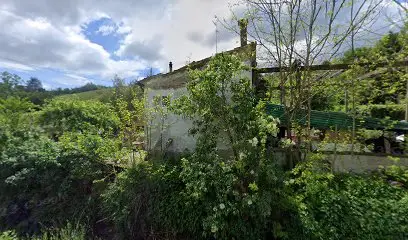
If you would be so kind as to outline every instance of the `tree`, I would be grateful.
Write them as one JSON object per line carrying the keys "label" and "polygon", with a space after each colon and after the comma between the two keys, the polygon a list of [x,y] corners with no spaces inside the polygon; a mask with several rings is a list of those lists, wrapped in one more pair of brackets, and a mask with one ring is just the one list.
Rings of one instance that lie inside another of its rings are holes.
{"label": "tree", "polygon": [[38,78],[34,77],[31,77],[27,83],[26,87],[27,91],[31,92],[35,92],[42,91],[44,90],[41,82]]}
{"label": "tree", "polygon": [[350,2],[346,0],[335,1],[317,0],[312,0],[302,1],[296,0],[284,1],[274,0],[270,1],[264,0],[245,0],[246,12],[246,16],[249,21],[249,35],[261,45],[264,53],[260,58],[266,62],[280,67],[284,66],[289,67],[296,61],[300,60],[304,66],[308,66],[314,63],[332,59],[353,34],[355,35],[362,27],[373,19],[381,1],[375,0],[357,0]]}
{"label": "tree", "polygon": [[[186,95],[174,100],[171,107],[175,112],[194,121],[193,127],[189,132],[197,137],[196,150],[192,155],[182,159],[182,171],[180,175],[185,183],[186,188],[182,190],[182,196],[186,196],[187,200],[200,205],[205,212],[201,213],[203,230],[206,237],[212,236],[217,239],[259,239],[272,229],[278,231],[271,222],[277,212],[273,205],[280,202],[277,184],[277,174],[273,160],[267,152],[267,141],[277,133],[277,120],[267,114],[266,102],[258,99],[250,80],[241,72],[251,70],[243,64],[239,56],[228,54],[218,54],[202,69],[191,70]],[[229,149],[223,149],[230,153],[223,156],[220,152],[220,143]],[[245,224],[238,215],[248,220],[252,224]]]}
{"label": "tree", "polygon": [[41,125],[48,133],[52,138],[56,140],[66,132],[87,133],[103,136],[111,136],[117,133],[120,124],[119,119],[111,107],[98,101],[82,101],[74,99],[69,100],[56,98],[49,102],[40,112],[38,121]]}
{"label": "tree", "polygon": [[[191,80],[187,87],[188,94],[181,97],[175,100],[172,108],[175,112],[194,120],[194,127],[190,132],[198,135],[198,152],[202,147],[203,155],[217,149],[217,145],[219,138],[226,139],[223,142],[227,144],[233,152],[234,160],[239,161],[241,153],[247,154],[245,151],[254,147],[265,146],[266,136],[276,134],[276,122],[271,116],[267,116],[263,100],[257,99],[253,88],[249,79],[241,76],[242,71],[247,71],[249,68],[243,65],[239,57],[227,54],[221,54],[215,56],[210,62],[208,66],[203,70],[199,69],[190,71],[190,76]],[[256,144],[248,144],[248,140],[252,140],[257,137]],[[257,152],[261,155],[261,150]]]}
{"label": "tree", "polygon": [[14,92],[15,92],[18,86],[18,85],[22,83],[22,80],[18,75],[9,73],[9,72],[5,72],[7,71],[1,73],[1,80],[2,82],[0,84],[0,95],[1,97],[5,97],[9,96]]}
{"label": "tree", "polygon": [[[344,43],[357,33],[361,28],[371,20],[376,12],[381,1],[375,0],[358,0],[350,2],[346,0],[335,1],[315,0],[300,1],[296,0],[283,1],[275,0],[270,1],[264,0],[244,0],[245,14],[249,21],[249,35],[259,43],[262,52],[258,56],[260,61],[265,63],[288,68],[287,72],[280,72],[277,78],[281,92],[280,101],[285,107],[289,126],[297,110],[301,108],[308,108],[310,113],[311,101],[313,97],[312,87],[322,81],[316,81],[319,77],[308,71],[297,72],[297,66],[302,65],[306,67],[319,62],[330,60],[341,50]],[[224,20],[224,25],[229,26],[228,22]],[[234,21],[239,17],[235,16]]]}
{"label": "tree", "polygon": [[[306,108],[308,113],[306,117],[308,124],[308,131],[310,128],[311,106],[315,88],[318,88],[322,81],[320,76],[309,71],[307,67],[325,60],[329,61],[335,57],[347,41],[354,38],[359,31],[375,17],[381,1],[377,0],[355,0],[350,2],[346,0],[335,1],[317,0],[308,0],[304,1],[296,0],[283,1],[277,0],[244,0],[245,16],[249,21],[249,34],[260,46],[262,52],[258,56],[260,62],[288,69],[284,72],[279,72],[275,79],[281,92],[280,99],[281,104],[285,106],[287,118],[288,133],[291,137],[291,125],[298,110]],[[296,70],[299,65],[303,65],[307,70],[300,72]],[[224,20],[224,26],[230,26],[229,22]],[[310,139],[310,130],[306,136]],[[237,15],[232,19],[237,20]]]}
{"label": "tree", "polygon": [[407,15],[408,13],[408,7],[406,7],[403,3],[403,1],[399,0],[391,0],[398,5]]}
{"label": "tree", "polygon": [[[404,27],[400,32],[396,33],[390,32],[384,36],[371,47],[366,47],[347,50],[340,61],[344,63],[349,63],[355,61],[358,63],[369,63],[365,68],[357,67],[347,72],[358,77],[359,81],[355,83],[355,95],[359,97],[355,100],[357,105],[378,104],[384,104],[389,103],[396,104],[400,104],[405,97],[406,89],[406,83],[404,77],[407,71],[405,67],[395,67],[394,64],[397,61],[405,60],[407,55],[406,51],[407,27]],[[352,90],[350,86],[346,84],[342,84],[344,76],[339,77],[341,78],[334,79],[338,83],[332,82],[331,87],[341,94],[344,90],[348,91]],[[387,62],[387,67],[374,69],[369,65],[374,64]]]}
{"label": "tree", "polygon": [[111,100],[113,106],[116,114],[120,120],[120,137],[126,147],[134,147],[133,144],[137,142],[141,142],[143,133],[144,122],[144,103],[143,92],[139,85],[132,83],[126,86],[125,80],[116,75],[114,76],[113,83],[114,91]]}

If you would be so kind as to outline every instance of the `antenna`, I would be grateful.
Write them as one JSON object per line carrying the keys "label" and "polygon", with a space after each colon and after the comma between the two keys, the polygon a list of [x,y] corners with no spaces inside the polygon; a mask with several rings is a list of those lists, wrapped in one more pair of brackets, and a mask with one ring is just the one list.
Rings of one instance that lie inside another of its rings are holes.
{"label": "antenna", "polygon": [[217,16],[214,16],[213,24],[215,25],[215,39],[216,53],[218,52],[218,31],[217,20]]}

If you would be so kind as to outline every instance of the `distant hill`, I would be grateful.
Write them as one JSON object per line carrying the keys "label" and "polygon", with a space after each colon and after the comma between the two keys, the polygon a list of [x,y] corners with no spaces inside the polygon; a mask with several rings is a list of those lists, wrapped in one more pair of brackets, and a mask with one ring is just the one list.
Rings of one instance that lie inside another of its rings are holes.
{"label": "distant hill", "polygon": [[114,89],[112,88],[103,88],[105,89],[100,89],[89,91],[79,93],[67,94],[59,96],[58,96],[55,98],[64,99],[77,98],[81,100],[98,100],[102,102],[108,102],[111,97],[113,94]]}

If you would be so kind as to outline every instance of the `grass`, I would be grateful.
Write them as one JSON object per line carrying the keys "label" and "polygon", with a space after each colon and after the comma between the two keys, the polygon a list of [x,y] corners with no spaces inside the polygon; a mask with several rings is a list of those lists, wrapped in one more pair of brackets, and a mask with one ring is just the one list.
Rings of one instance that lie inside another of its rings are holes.
{"label": "grass", "polygon": [[[86,238],[86,232],[84,227],[80,225],[73,225],[69,223],[66,226],[60,229],[51,229],[43,233],[42,235],[38,236],[34,236],[30,237],[30,239],[35,240],[85,240]],[[0,233],[0,240],[16,240],[23,239],[18,237],[16,233],[12,231],[8,231]]]}
{"label": "grass", "polygon": [[80,100],[98,100],[102,102],[108,102],[111,97],[113,94],[113,88],[103,88],[105,89],[101,89],[90,91],[79,93],[62,95],[57,97],[58,98],[63,99],[67,99],[76,98]]}

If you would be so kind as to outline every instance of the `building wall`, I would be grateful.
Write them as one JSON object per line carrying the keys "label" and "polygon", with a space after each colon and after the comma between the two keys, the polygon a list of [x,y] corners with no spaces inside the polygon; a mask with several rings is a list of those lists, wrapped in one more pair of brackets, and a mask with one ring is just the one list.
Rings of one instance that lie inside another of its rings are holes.
{"label": "building wall", "polygon": [[[160,150],[174,152],[182,152],[186,150],[195,150],[196,139],[188,133],[193,126],[193,120],[168,112],[165,117],[161,114],[157,113],[152,113],[151,122],[146,126],[147,140],[147,145],[149,150]],[[188,71],[179,71],[168,74],[157,76],[146,84],[145,88],[145,92],[147,99],[148,107],[152,109],[154,108],[154,97],[171,97],[171,99],[175,99],[187,93],[186,84],[188,80]],[[218,148],[222,150],[224,149],[228,149],[227,138],[222,136],[219,140]],[[240,74],[239,78],[244,78],[251,82],[252,79],[252,71],[245,71]],[[169,140],[173,142],[168,146],[169,141]],[[245,64],[249,64],[248,60]],[[167,108],[163,106],[165,110]]]}
{"label": "building wall", "polygon": [[[193,125],[193,121],[170,113],[164,118],[160,114],[156,114],[151,118],[151,122],[146,125],[145,130],[147,137],[147,150],[161,150],[175,152],[182,152],[187,149],[194,150],[196,143],[196,139],[188,133]],[[197,62],[193,62],[188,66],[186,66],[169,73],[156,75],[139,81],[144,87],[147,98],[147,103],[149,108],[154,108],[153,98],[157,97],[166,97],[171,96],[172,100],[187,93],[186,86],[188,79],[188,71],[189,67],[196,69],[204,68],[211,58],[207,58]],[[250,44],[236,48],[230,51],[225,52],[222,54],[234,54],[243,59],[243,63],[249,66],[255,66],[256,62],[256,43],[250,43]],[[252,82],[252,71],[245,71],[240,74],[239,79],[244,77]],[[225,139],[220,139],[218,148],[228,150],[228,146]],[[170,145],[167,144],[171,138],[172,142]]]}
{"label": "building wall", "polygon": [[[194,150],[196,141],[194,137],[189,134],[189,130],[193,125],[192,120],[184,118],[167,111],[166,116],[159,113],[152,113],[152,121],[147,128],[149,128],[150,133],[147,140],[148,144],[152,150],[161,150],[175,152],[182,152],[187,149],[190,150]],[[171,96],[171,98],[176,98],[181,96],[187,92],[186,87],[179,87],[181,88],[158,89],[148,89],[147,93],[148,105],[152,108],[154,103],[153,102],[154,97],[161,96]],[[173,142],[166,147],[170,139]],[[166,111],[166,107],[163,105],[164,111]]]}
{"label": "building wall", "polygon": [[393,165],[402,166],[408,166],[408,156],[393,156],[382,154],[369,154],[366,153],[362,154],[336,154],[338,155],[330,154],[326,154],[326,158],[330,161],[332,165],[332,169],[336,172],[350,172],[359,173],[376,171],[381,167],[385,167]]}

